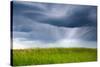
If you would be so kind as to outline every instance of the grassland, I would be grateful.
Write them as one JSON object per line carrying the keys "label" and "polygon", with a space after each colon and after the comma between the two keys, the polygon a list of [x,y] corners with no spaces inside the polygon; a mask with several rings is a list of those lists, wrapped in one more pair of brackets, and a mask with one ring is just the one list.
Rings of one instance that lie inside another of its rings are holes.
{"label": "grassland", "polygon": [[32,49],[13,49],[12,52],[12,65],[14,66],[18,66],[22,65],[20,66],[24,65],[22,66],[27,65],[36,65],[45,64],[49,64],[64,63],[71,63],[75,62],[73,63],[80,62],[85,62],[96,61],[97,59],[97,50],[92,48],[36,48]]}

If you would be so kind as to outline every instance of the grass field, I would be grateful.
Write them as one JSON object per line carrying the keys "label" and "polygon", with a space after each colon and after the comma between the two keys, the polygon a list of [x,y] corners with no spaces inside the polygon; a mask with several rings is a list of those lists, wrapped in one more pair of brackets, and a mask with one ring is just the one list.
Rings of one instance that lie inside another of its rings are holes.
{"label": "grass field", "polygon": [[12,65],[15,66],[17,66],[22,65],[20,66],[29,65],[36,65],[45,64],[49,64],[64,63],[71,63],[75,62],[73,63],[78,62],[83,62],[96,61],[97,59],[97,50],[92,48],[35,48],[31,49],[13,49],[12,52],[12,61],[13,59],[12,63],[13,61]]}

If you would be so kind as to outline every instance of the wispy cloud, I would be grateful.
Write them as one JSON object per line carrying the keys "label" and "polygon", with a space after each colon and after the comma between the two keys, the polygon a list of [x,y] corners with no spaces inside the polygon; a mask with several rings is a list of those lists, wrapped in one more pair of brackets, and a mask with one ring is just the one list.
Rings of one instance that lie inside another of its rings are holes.
{"label": "wispy cloud", "polygon": [[[81,40],[82,44],[84,41],[95,42],[96,42],[97,38],[97,33],[96,24],[97,26],[96,19],[96,6],[91,6],[73,5],[60,4],[44,3],[36,3],[30,2],[14,1],[13,4],[13,36],[13,40],[15,43],[17,39],[17,43],[22,44],[27,44],[31,45],[32,44],[36,44],[34,47],[39,44],[39,46],[47,46],[45,45],[40,45],[43,44],[47,44],[49,47],[50,45],[48,44],[56,44],[55,46],[59,46],[57,44],[60,43],[64,44],[64,43],[68,44],[68,41],[75,39],[73,40],[80,42]],[[97,45],[95,44],[94,44],[95,46]],[[64,46],[63,44],[62,46]],[[73,46],[75,46],[74,44]],[[85,44],[84,46],[86,46]]]}

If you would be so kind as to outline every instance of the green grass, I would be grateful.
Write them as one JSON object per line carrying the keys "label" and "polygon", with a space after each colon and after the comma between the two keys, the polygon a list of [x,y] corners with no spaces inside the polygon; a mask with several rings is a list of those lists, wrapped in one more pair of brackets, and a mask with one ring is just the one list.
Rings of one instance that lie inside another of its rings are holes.
{"label": "green grass", "polygon": [[96,61],[97,59],[97,50],[92,48],[35,48],[31,49],[13,49],[12,54],[13,52],[12,56],[13,54],[12,58],[13,60],[13,64],[11,65],[16,66],[22,65],[20,66],[29,65],[36,65],[45,64],[49,64],[64,63],[71,63],[75,62],[73,63],[78,62],[85,62]]}

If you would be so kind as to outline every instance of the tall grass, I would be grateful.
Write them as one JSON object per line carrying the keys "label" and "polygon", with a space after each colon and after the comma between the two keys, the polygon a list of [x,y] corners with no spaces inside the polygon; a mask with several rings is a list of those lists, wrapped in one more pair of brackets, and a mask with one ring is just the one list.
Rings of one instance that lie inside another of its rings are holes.
{"label": "tall grass", "polygon": [[13,66],[17,66],[22,65],[20,66],[25,65],[34,65],[47,64],[51,64],[62,63],[66,63],[79,62],[83,62],[96,61],[97,59],[97,51],[96,49],[88,48],[36,48],[32,49],[19,49],[17,50],[13,49],[13,53],[12,57],[13,61]]}

